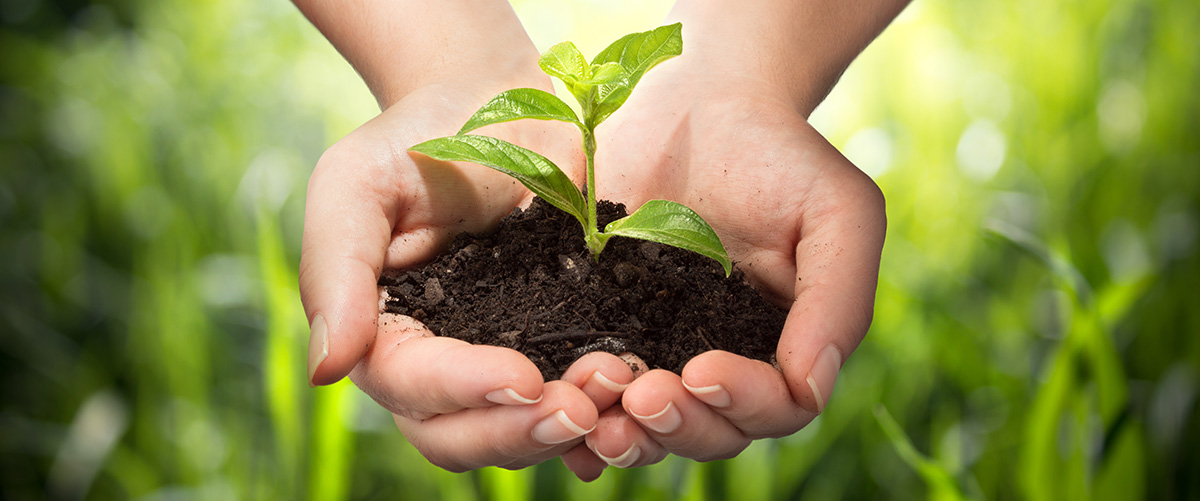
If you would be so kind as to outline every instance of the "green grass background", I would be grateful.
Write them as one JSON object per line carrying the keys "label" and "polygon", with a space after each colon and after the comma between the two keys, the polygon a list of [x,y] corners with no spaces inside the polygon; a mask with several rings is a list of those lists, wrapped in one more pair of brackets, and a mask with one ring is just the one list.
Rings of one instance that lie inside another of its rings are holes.
{"label": "green grass background", "polygon": [[[593,485],[575,482],[558,460],[518,472],[491,469],[455,475],[431,467],[395,430],[389,416],[348,383],[310,390],[304,380],[307,330],[295,286],[305,182],[322,149],[376,113],[372,99],[349,67],[288,2],[80,0],[1,0],[0,16],[0,499],[749,499],[807,498],[1160,499],[1200,497],[1200,329],[1197,242],[1200,225],[1200,3],[1184,0],[915,2],[854,64],[811,120],[845,153],[878,181],[887,197],[889,223],[874,326],[844,370],[827,413],[793,437],[758,442],[734,460],[702,464],[673,458],[650,468],[607,472]],[[572,38],[590,55],[621,34],[658,25],[668,2],[523,0],[514,3],[539,47]]]}

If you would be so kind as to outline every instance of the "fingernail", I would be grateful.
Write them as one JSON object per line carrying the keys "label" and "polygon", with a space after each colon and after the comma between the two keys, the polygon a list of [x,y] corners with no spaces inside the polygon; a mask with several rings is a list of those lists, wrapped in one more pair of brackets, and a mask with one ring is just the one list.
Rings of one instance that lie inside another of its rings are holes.
{"label": "fingernail", "polygon": [[536,399],[530,399],[523,397],[514,390],[510,388],[505,388],[492,391],[485,395],[485,399],[493,403],[501,405],[525,405],[537,403],[543,398],[539,395]]}
{"label": "fingernail", "polygon": [[329,355],[329,345],[328,330],[326,322],[322,314],[316,314],[310,326],[310,338],[308,356],[308,379],[310,387],[316,386],[313,380],[316,372],[320,365]]}
{"label": "fingernail", "polygon": [[682,420],[680,413],[673,404],[673,402],[669,402],[664,409],[652,415],[646,416],[641,416],[631,412],[629,413],[640,421],[639,422],[648,428],[660,434],[669,434],[675,431],[680,427]]}
{"label": "fingernail", "polygon": [[640,459],[640,449],[636,444],[632,444],[624,453],[614,458],[610,458],[605,456],[598,451],[592,450],[597,456],[611,466],[619,468],[629,468]]}
{"label": "fingernail", "polygon": [[628,386],[628,384],[623,384],[617,383],[609,379],[599,371],[594,371],[592,374],[591,379],[601,386],[610,391],[617,393],[622,393]]}
{"label": "fingernail", "polygon": [[818,414],[822,413],[833,389],[835,381],[842,364],[842,356],[838,348],[831,343],[819,353],[811,370],[806,380],[811,389],[815,403],[815,412]]}
{"label": "fingernail", "polygon": [[565,442],[584,435],[592,431],[583,428],[571,421],[564,410],[559,410],[550,416],[546,417],[533,428],[532,433],[533,438],[539,442],[548,445],[553,445]]}
{"label": "fingernail", "polygon": [[701,387],[693,387],[684,382],[683,385],[691,394],[709,406],[717,408],[724,408],[731,405],[731,397],[728,391],[719,384]]}

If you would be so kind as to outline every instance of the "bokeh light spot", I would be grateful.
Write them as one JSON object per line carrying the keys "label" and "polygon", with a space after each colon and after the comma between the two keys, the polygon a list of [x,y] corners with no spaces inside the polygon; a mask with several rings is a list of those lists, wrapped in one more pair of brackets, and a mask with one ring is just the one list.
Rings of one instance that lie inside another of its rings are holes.
{"label": "bokeh light spot", "polygon": [[872,178],[877,178],[891,169],[893,157],[893,145],[891,135],[881,128],[872,127],[859,131],[849,138],[845,144],[843,150],[847,158]]}
{"label": "bokeh light spot", "polygon": [[974,181],[985,182],[991,179],[1003,164],[1006,155],[1007,141],[1003,132],[991,120],[981,119],[970,124],[961,135],[958,143],[956,155],[959,167],[966,176]]}
{"label": "bokeh light spot", "polygon": [[1102,144],[1112,152],[1123,152],[1137,143],[1146,119],[1147,110],[1145,100],[1137,86],[1125,80],[1117,80],[1108,84],[1097,104],[1098,131]]}

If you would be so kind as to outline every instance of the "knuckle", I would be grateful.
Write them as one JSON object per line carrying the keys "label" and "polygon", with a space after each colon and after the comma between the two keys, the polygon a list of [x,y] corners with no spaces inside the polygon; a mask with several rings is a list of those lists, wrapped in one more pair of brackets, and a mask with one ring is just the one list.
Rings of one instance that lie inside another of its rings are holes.
{"label": "knuckle", "polygon": [[514,471],[521,470],[540,462],[535,458],[524,458],[505,464],[497,465],[497,467],[507,470]]}
{"label": "knuckle", "polygon": [[865,203],[881,215],[886,207],[886,199],[880,187],[872,180],[868,177],[866,181],[861,183],[860,194]]}
{"label": "knuckle", "polygon": [[409,419],[417,421],[423,421],[438,415],[439,414],[412,409],[398,409],[394,411],[396,414]]}
{"label": "knuckle", "polygon": [[348,136],[329,147],[319,158],[309,179],[308,190],[310,194],[321,187],[336,175],[337,171],[344,171],[346,166],[359,165],[361,161],[360,154],[353,150],[353,140]]}
{"label": "knuckle", "polygon": [[422,437],[417,434],[410,434],[414,436],[406,437],[410,443],[425,459],[435,466],[444,470],[454,473],[461,473],[476,468],[455,455],[451,454],[438,444]]}
{"label": "knuckle", "polygon": [[848,202],[852,202],[874,213],[882,213],[887,202],[881,189],[870,176],[856,168],[845,170],[845,179],[841,184],[842,197]]}
{"label": "knuckle", "polygon": [[394,192],[402,180],[403,169],[395,168],[404,164],[402,155],[393,150],[389,144],[382,144],[378,139],[357,131],[338,141],[325,150],[317,162],[309,179],[307,190],[309,198],[313,199],[323,191],[336,190],[348,183],[357,184],[369,194],[380,196]]}
{"label": "knuckle", "polygon": [[751,442],[748,438],[744,440],[733,444],[726,447],[702,451],[701,453],[691,459],[701,462],[706,462],[731,459],[737,456],[748,447]]}
{"label": "knuckle", "polygon": [[804,415],[806,411],[798,408],[795,417],[782,422],[775,422],[765,419],[746,427],[750,429],[750,432],[743,428],[743,433],[749,438],[753,440],[768,438],[779,438],[789,436],[797,432],[809,423],[813,417]]}
{"label": "knuckle", "polygon": [[527,440],[518,439],[514,440],[505,434],[488,434],[486,444],[485,450],[489,456],[493,458],[492,464],[503,464],[510,463],[529,455],[540,451],[536,448],[532,447],[532,437]]}
{"label": "knuckle", "polygon": [[444,470],[454,473],[462,473],[471,470],[472,468],[456,461],[452,461],[439,455],[433,454],[426,454],[423,450],[422,453],[430,463]]}

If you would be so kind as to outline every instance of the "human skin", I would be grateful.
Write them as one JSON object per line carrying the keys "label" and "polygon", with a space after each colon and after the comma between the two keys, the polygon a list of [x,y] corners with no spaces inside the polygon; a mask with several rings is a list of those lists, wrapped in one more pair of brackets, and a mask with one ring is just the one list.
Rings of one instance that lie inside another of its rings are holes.
{"label": "human skin", "polygon": [[[776,355],[779,367],[720,351],[710,351],[691,360],[679,375],[657,369],[641,376],[624,391],[621,407],[602,412],[600,427],[586,438],[590,450],[623,466],[645,465],[671,453],[703,461],[735,456],[754,439],[790,435],[808,423],[824,408],[843,360],[856,348],[871,322],[880,255],[886,226],[883,198],[877,186],[819,135],[785,100],[761,82],[708,76],[683,55],[647,75],[627,104],[631,110],[601,127],[597,168],[599,195],[635,207],[652,198],[668,198],[692,207],[715,227],[732,258],[766,297],[789,310]],[[628,463],[633,446],[643,459]]]}
{"label": "human skin", "polygon": [[[594,427],[598,407],[608,408],[619,398],[619,384],[593,375],[617,371],[597,363],[588,374],[590,383],[544,382],[537,368],[526,357],[506,348],[478,346],[432,334],[410,318],[379,314],[377,280],[383,268],[407,268],[433,257],[458,232],[484,230],[533,196],[524,187],[503,174],[474,166],[442,163],[406,152],[411,145],[436,137],[452,135],[480,105],[499,92],[514,87],[551,88],[549,80],[536,65],[537,54],[507,2],[336,2],[298,1],[298,5],[362,75],[384,111],[328,149],[315,167],[308,187],[300,272],[300,292],[310,324],[309,379],[313,385],[330,384],[348,375],[366,393],[394,414],[399,429],[432,463],[455,472],[492,465],[519,468],[556,456],[582,442],[582,435]],[[483,132],[544,152],[577,180],[582,178],[577,139],[568,124],[526,121],[490,127]]]}
{"label": "human skin", "polygon": [[710,351],[691,360],[679,376],[661,369],[642,375],[624,390],[620,407],[602,410],[597,430],[562,460],[584,481],[598,477],[606,465],[633,467],[656,463],[670,453],[703,461],[733,457],[758,438],[786,436],[802,428],[824,409],[842,364],[863,339],[871,321],[886,219],[882,194],[870,178],[857,169],[806,122],[809,115],[853,60],[908,3],[890,0],[868,4],[819,0],[750,2],[731,10],[727,2],[691,0],[676,4],[667,22],[683,22],[684,53],[647,73],[625,106],[598,129],[597,195],[635,207],[652,198],[668,198],[688,205],[713,224],[732,258],[766,297],[789,310],[777,352],[778,367],[721,351]]}
{"label": "human skin", "polygon": [[[318,163],[309,184],[300,275],[301,294],[311,326],[309,376],[311,384],[328,384],[347,376],[393,414],[402,433],[433,463],[455,472],[490,465],[518,468],[559,456],[581,479],[595,479],[606,465],[633,466],[653,463],[670,453],[703,460],[734,456],[755,438],[786,435],[805,425],[824,405],[842,361],[857,346],[870,322],[884,224],[882,198],[876,188],[804,121],[848,63],[894,15],[871,10],[847,12],[835,2],[804,2],[797,12],[795,2],[762,2],[730,14],[714,2],[680,3],[671,16],[684,22],[685,54],[648,73],[625,107],[599,128],[598,183],[601,196],[636,206],[651,198],[669,198],[690,205],[712,223],[750,279],[780,305],[794,304],[781,338],[778,368],[719,351],[695,358],[680,376],[655,370],[636,380],[622,361],[600,354],[581,358],[559,381],[544,383],[533,364],[515,351],[436,337],[410,319],[379,314],[376,282],[382,269],[411,267],[435,255],[456,232],[486,229],[532,196],[509,178],[490,169],[437,162],[405,152],[414,143],[451,134],[490,96],[512,87],[551,88],[536,66],[537,53],[506,2],[363,1],[344,3],[298,0],[297,4],[363,77],[385,111],[330,148]],[[578,181],[582,178],[577,132],[566,124],[524,120],[481,130],[546,154]],[[811,21],[802,38],[784,36]],[[736,22],[757,23],[749,33],[736,30]]]}

